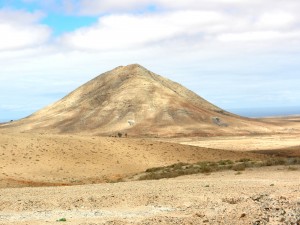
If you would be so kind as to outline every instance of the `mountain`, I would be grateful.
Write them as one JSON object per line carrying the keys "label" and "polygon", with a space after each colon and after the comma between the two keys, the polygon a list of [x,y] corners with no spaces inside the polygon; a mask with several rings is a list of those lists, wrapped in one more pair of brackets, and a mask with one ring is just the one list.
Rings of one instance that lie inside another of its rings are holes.
{"label": "mountain", "polygon": [[76,133],[102,135],[159,136],[182,136],[199,135],[204,136],[254,133],[262,133],[270,131],[270,127],[267,128],[266,123],[256,120],[245,118],[229,113],[210,103],[193,92],[179,84],[154,73],[137,64],[121,66],[100,75],[78,88],[60,100],[53,104],[46,107],[24,119],[1,125],[0,128],[28,132],[32,131],[52,133]]}

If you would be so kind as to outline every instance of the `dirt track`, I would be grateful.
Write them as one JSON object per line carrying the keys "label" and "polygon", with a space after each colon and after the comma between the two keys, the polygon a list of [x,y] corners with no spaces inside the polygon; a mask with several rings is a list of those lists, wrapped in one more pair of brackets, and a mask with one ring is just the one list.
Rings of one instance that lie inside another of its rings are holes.
{"label": "dirt track", "polygon": [[64,217],[68,221],[63,224],[116,224],[211,224],[292,224],[300,221],[300,167],[296,170],[292,170],[285,167],[269,167],[243,171],[241,175],[231,171],[215,173],[208,175],[196,175],[156,181],[146,181],[64,187],[30,188],[0,189],[0,224],[16,224],[20,225],[31,224],[41,225],[46,224],[57,224],[56,220]]}

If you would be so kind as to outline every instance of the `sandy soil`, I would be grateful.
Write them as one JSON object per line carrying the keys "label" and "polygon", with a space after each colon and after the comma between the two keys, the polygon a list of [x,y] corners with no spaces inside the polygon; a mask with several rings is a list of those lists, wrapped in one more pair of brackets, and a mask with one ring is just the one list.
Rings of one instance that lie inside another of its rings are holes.
{"label": "sandy soil", "polygon": [[120,138],[92,137],[94,136],[35,134],[0,134],[0,187],[44,186],[55,185],[62,185],[96,183],[111,181],[144,171],[148,168],[160,166],[165,166],[180,162],[217,161],[225,159],[237,160],[243,158],[261,159],[265,157],[263,156],[251,153],[228,151],[191,146],[182,145],[174,143],[166,143],[142,139]]}
{"label": "sandy soil", "polygon": [[300,134],[294,133],[289,134],[281,134],[259,135],[237,136],[231,136],[209,137],[193,137],[179,138],[159,139],[169,142],[179,143],[187,145],[199,146],[200,147],[220,149],[238,151],[245,151],[266,150],[270,150],[286,148],[297,146],[300,146]]}
{"label": "sandy soil", "polygon": [[53,187],[0,189],[0,224],[20,225],[31,224],[41,225],[46,224],[58,224],[57,219],[66,218],[65,224],[80,224],[84,225],[109,224],[215,224],[300,224],[300,167],[296,167],[292,170],[285,167],[267,167],[243,171],[240,175],[232,171],[219,172],[208,175],[196,175],[180,177],[175,179],[167,179],[155,181],[140,181],[120,183],[62,187]]}
{"label": "sandy soil", "polygon": [[[95,225],[100,224],[114,225],[137,224],[255,224],[300,224],[300,166],[252,168],[242,172],[228,171],[218,172],[207,175],[201,174],[154,181],[134,181],[118,183],[102,183],[141,172],[150,167],[164,166],[179,162],[216,161],[223,159],[237,160],[242,158],[263,159],[274,153],[275,146],[284,156],[300,156],[299,136],[296,134],[199,138],[155,139],[110,138],[78,135],[64,135],[12,133],[0,135],[0,225],[29,225],[58,224],[57,219],[66,218],[65,224]],[[265,155],[248,152],[254,150]],[[211,148],[196,147],[192,145],[206,146]],[[225,150],[218,150],[210,147],[219,147]],[[182,145],[177,143],[184,143],[190,145]]]}

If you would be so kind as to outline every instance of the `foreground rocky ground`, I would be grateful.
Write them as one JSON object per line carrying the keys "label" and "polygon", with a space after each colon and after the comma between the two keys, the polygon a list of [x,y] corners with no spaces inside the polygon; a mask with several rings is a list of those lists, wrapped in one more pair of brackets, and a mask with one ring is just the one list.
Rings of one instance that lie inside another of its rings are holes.
{"label": "foreground rocky ground", "polygon": [[[70,224],[93,225],[100,224],[204,224],[300,224],[300,166],[289,167],[281,166],[248,169],[242,172],[228,171],[218,172],[207,175],[203,174],[179,177],[174,179],[166,179],[154,181],[140,181],[117,183],[61,187],[20,188],[0,189],[0,224],[62,224]],[[65,218],[67,222],[58,222],[57,220]]]}

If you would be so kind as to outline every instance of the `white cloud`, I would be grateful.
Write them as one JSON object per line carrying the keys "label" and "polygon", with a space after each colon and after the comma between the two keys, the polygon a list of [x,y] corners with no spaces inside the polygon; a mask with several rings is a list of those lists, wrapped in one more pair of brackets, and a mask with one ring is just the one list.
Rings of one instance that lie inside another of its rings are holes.
{"label": "white cloud", "polygon": [[193,10],[198,9],[202,10],[214,8],[218,8],[230,5],[233,6],[247,5],[255,3],[259,0],[242,0],[244,1],[236,0],[183,0],[185,1],[179,0],[172,0],[174,1],[166,0],[138,0],[140,1],[132,0],[125,0],[121,1],[117,0],[100,0],[102,1],[94,0],[81,0],[78,5],[80,6],[80,14],[98,14],[110,12],[111,13],[118,12],[122,12],[130,10],[135,10],[142,9],[146,8],[150,6],[154,6],[161,9],[175,9],[179,10],[186,9]]}
{"label": "white cloud", "polygon": [[291,13],[284,12],[278,11],[274,11],[276,12],[271,12],[263,13],[258,20],[256,26],[262,29],[279,28],[285,28],[285,29],[289,28],[297,22],[296,16]]}
{"label": "white cloud", "polygon": [[217,37],[217,41],[218,40],[225,42],[247,42],[268,41],[278,41],[282,40],[286,41],[290,39],[300,40],[300,31],[294,32],[288,32],[268,31],[253,31],[253,32],[233,33],[228,33],[222,34]]}
{"label": "white cloud", "polygon": [[46,27],[40,26],[34,27],[36,26],[27,26],[17,25],[13,26],[8,24],[0,24],[0,31],[1,35],[0,40],[0,50],[11,50],[25,48],[34,46],[39,45],[43,43],[48,39],[49,35],[49,31]]}
{"label": "white cloud", "polygon": [[126,0],[122,1],[114,0],[103,0],[99,1],[95,0],[81,0],[79,3],[80,6],[79,13],[84,14],[97,14],[105,12],[112,12],[119,11],[117,12],[128,10],[135,9],[146,6],[151,1],[147,0],[138,0],[140,1],[132,0]]}
{"label": "white cloud", "polygon": [[66,45],[76,49],[100,50],[137,48],[149,45],[163,41],[177,38],[183,36],[187,37],[210,31],[217,29],[226,18],[221,13],[206,11],[178,11],[175,12],[159,14],[133,15],[126,14],[122,15],[112,15],[100,18],[98,23],[95,25],[90,27],[79,29],[76,31],[65,35],[61,38],[61,42]]}
{"label": "white cloud", "polygon": [[40,19],[44,17],[44,14],[41,12],[35,12],[31,13],[23,10],[14,10],[3,8],[1,9],[0,7],[0,23],[20,24],[32,24],[38,22]]}
{"label": "white cloud", "polygon": [[5,10],[0,10],[0,34],[1,32],[0,41],[0,51],[15,50],[32,47],[40,45],[46,42],[50,36],[51,30],[47,27],[43,25],[38,24],[38,20],[41,18],[42,14],[40,13],[30,13],[22,11],[17,11],[7,10],[3,9]]}
{"label": "white cloud", "polygon": [[[60,43],[73,49],[100,51],[128,49],[156,46],[169,48],[171,44],[173,48],[187,47],[188,42],[191,49],[196,46],[203,48],[214,45],[218,47],[212,49],[219,49],[220,42],[231,42],[258,43],[257,50],[264,48],[263,43],[273,41],[277,43],[280,41],[286,46],[286,41],[299,39],[300,28],[299,25],[300,20],[296,15],[291,12],[277,11],[273,10],[255,14],[251,16],[249,14],[233,13],[220,10],[178,10],[165,12],[142,14],[115,14],[100,17],[98,23],[92,26],[79,29],[73,32],[67,33],[60,38]],[[230,46],[234,50],[236,45]]]}
{"label": "white cloud", "polygon": [[257,0],[183,0],[138,0],[140,1],[132,0],[121,0],[123,1],[115,0],[81,0],[73,2],[80,14],[97,15],[105,13],[127,12],[131,10],[142,10],[150,6],[154,6],[161,10],[224,10],[234,12],[239,12],[242,10],[245,12],[249,12],[253,14],[264,11],[272,9],[285,10],[291,10],[297,12],[297,7],[299,10],[300,2],[297,0],[263,0],[265,1]]}

